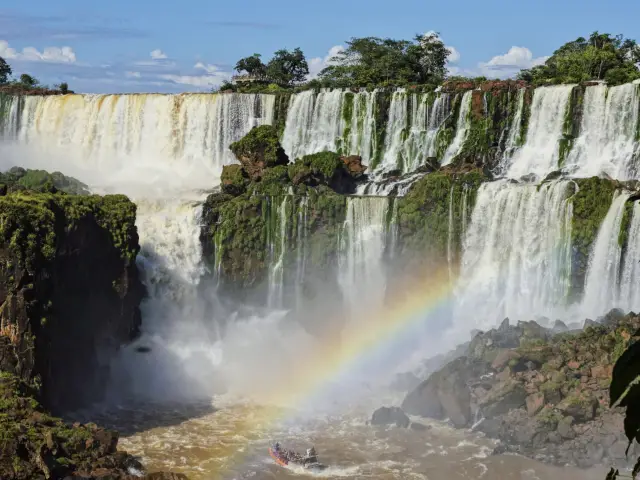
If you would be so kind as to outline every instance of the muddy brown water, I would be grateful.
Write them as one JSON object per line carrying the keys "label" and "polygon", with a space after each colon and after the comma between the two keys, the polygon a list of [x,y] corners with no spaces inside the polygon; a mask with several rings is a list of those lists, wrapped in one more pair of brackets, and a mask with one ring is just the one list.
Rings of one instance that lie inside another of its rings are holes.
{"label": "muddy brown water", "polygon": [[[251,404],[217,401],[215,410],[211,403],[160,405],[149,404],[106,409],[91,413],[91,419],[122,431],[119,447],[138,457],[149,471],[163,470],[184,473],[192,480],[237,479],[253,479],[258,480],[319,478],[405,480],[503,479],[550,480],[603,480],[607,474],[604,467],[585,470],[570,467],[558,468],[515,455],[491,456],[495,441],[469,431],[453,429],[442,423],[413,418],[428,427],[421,431],[391,427],[375,427],[367,424],[371,408],[354,408],[347,412],[299,416],[285,409]],[[311,445],[316,447],[320,461],[330,466],[323,473],[312,473],[299,468],[287,468],[277,465],[268,455],[268,447],[273,440],[279,440],[284,447],[303,451]]]}

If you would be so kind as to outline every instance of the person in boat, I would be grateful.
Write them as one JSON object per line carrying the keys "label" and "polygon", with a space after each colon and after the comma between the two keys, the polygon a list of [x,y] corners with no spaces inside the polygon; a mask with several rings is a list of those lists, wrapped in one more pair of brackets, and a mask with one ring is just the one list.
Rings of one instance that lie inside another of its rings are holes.
{"label": "person in boat", "polygon": [[307,449],[306,454],[306,455],[303,461],[304,465],[315,463],[317,463],[317,454],[315,449],[316,448],[312,446],[311,448]]}

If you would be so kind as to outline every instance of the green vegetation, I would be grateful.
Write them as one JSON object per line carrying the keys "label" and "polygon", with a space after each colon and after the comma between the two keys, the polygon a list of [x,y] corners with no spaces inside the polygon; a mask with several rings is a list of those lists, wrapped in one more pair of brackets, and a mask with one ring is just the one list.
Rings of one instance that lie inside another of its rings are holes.
{"label": "green vegetation", "polygon": [[234,83],[225,82],[219,87],[218,91],[234,91],[252,93],[255,89],[269,93],[274,93],[303,83],[310,71],[304,54],[299,47],[291,51],[284,49],[276,51],[270,61],[265,65],[261,59],[261,55],[257,53],[239,60],[234,67],[237,72],[245,75],[245,83],[241,75]]}
{"label": "green vegetation", "polygon": [[41,85],[38,79],[27,73],[23,73],[15,80],[10,79],[13,72],[11,67],[4,58],[0,57],[0,88],[8,93],[19,94],[24,92],[51,93],[63,93],[61,94],[71,93],[66,82],[57,85],[52,89],[45,85]]}
{"label": "green vegetation", "polygon": [[6,172],[0,174],[0,185],[4,185],[8,192],[24,190],[53,193],[58,190],[66,193],[80,195],[89,195],[88,186],[73,177],[68,177],[59,172],[50,173],[44,170],[38,170],[24,169],[20,167],[14,167]]}
{"label": "green vegetation", "polygon": [[444,79],[446,72],[446,61],[450,53],[437,34],[416,35],[413,41],[374,37],[354,38],[346,42],[348,46],[330,59],[329,64],[320,74],[318,84],[323,86],[344,87],[402,86],[412,84],[438,84]]}
{"label": "green vegetation", "polygon": [[576,83],[592,80],[606,80],[611,86],[629,82],[640,78],[640,71],[637,66],[640,61],[640,48],[635,40],[626,39],[621,35],[613,36],[607,33],[602,34],[596,31],[591,34],[588,39],[581,37],[565,44],[554,52],[552,56],[542,65],[523,70],[518,74],[518,78],[537,85],[565,83]]}
{"label": "green vegetation", "polygon": [[240,140],[231,144],[229,148],[242,163],[245,158],[253,161],[259,158],[263,167],[272,167],[284,163],[288,163],[288,159],[279,142],[278,131],[272,125],[263,125],[254,128]]}

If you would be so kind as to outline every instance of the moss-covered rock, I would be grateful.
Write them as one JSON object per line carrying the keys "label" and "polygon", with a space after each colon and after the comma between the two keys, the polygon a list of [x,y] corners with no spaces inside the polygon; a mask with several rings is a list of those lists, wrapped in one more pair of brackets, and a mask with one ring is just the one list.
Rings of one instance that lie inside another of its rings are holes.
{"label": "moss-covered rock", "polygon": [[299,185],[303,184],[312,187],[316,187],[322,185],[327,185],[335,191],[339,193],[354,193],[356,184],[354,178],[350,173],[345,163],[340,155],[334,152],[327,151],[301,157],[288,167],[289,177],[294,185]]}
{"label": "moss-covered rock", "polygon": [[28,382],[37,377],[42,384],[42,402],[56,411],[82,406],[101,397],[104,391],[108,370],[109,356],[115,353],[120,344],[130,341],[137,333],[140,323],[139,305],[144,293],[135,261],[139,248],[135,219],[136,207],[126,196],[118,195],[101,197],[17,192],[0,197],[0,319],[3,327],[0,333],[0,369],[14,374]]}
{"label": "moss-covered rock", "polygon": [[[79,424],[69,425],[47,413],[36,399],[36,390],[14,375],[0,371],[0,477],[4,480],[29,480],[39,478],[61,479],[73,477],[92,478],[110,478],[116,480],[131,480],[131,468],[144,473],[142,465],[133,457],[122,451],[117,450],[118,432],[100,428],[94,424]],[[177,474],[174,479],[187,479],[184,475]],[[154,478],[146,475],[142,478]]]}
{"label": "moss-covered rock", "polygon": [[223,192],[235,196],[245,193],[249,182],[248,175],[242,166],[237,164],[223,166],[221,177],[221,187]]}
{"label": "moss-covered rock", "polygon": [[231,144],[229,148],[240,162],[251,179],[256,180],[260,178],[264,169],[288,164],[289,160],[280,143],[277,129],[270,125],[263,125],[254,128],[240,140]]}

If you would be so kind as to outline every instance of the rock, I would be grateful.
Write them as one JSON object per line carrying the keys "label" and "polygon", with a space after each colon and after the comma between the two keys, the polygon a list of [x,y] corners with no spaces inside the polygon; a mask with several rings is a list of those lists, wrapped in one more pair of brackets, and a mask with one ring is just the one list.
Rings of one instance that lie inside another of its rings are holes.
{"label": "rock", "polygon": [[556,320],[553,326],[552,331],[555,333],[561,333],[566,332],[569,330],[566,324],[560,320]]}
{"label": "rock", "polygon": [[237,196],[245,193],[249,182],[248,175],[241,165],[234,164],[232,165],[227,165],[223,166],[221,177],[221,187],[223,192],[233,196]]}
{"label": "rock", "polygon": [[81,408],[103,398],[110,374],[109,365],[121,346],[137,338],[141,321],[140,304],[145,292],[135,260],[140,248],[136,226],[136,206],[124,195],[95,196],[48,194],[21,192],[0,197],[0,216],[5,219],[5,231],[0,250],[7,265],[11,266],[0,271],[0,301],[2,313],[2,334],[0,338],[0,370],[16,374],[27,383],[37,376],[41,377],[42,387],[39,398],[46,408],[56,413]]}
{"label": "rock", "polygon": [[368,167],[362,164],[362,158],[357,155],[352,155],[350,156],[344,156],[340,157],[349,173],[354,179],[358,179],[362,177]]}
{"label": "rock", "polygon": [[337,153],[326,151],[318,153],[304,156],[288,166],[288,171],[289,177],[294,186],[302,185],[306,185],[310,187],[317,187],[321,185],[327,185],[336,192],[342,194],[347,194],[354,193],[356,185],[355,178],[351,175],[341,157]]}
{"label": "rock", "polygon": [[501,323],[498,329],[499,332],[507,332],[509,329],[510,325],[510,321],[508,317],[506,317]]}
{"label": "rock", "polygon": [[471,395],[467,383],[470,379],[479,377],[489,371],[489,365],[485,362],[464,357],[460,357],[447,364],[439,371],[433,374],[406,396],[402,404],[402,409],[407,413],[441,420],[448,418],[457,427],[467,426],[472,421],[471,402]]}
{"label": "rock", "polygon": [[497,354],[495,359],[492,363],[492,368],[498,371],[502,370],[512,362],[514,362],[520,359],[520,355],[513,350],[504,350]]}
{"label": "rock", "polygon": [[599,325],[599,323],[590,319],[586,319],[583,324],[583,329],[585,329],[591,326],[595,326]]}
{"label": "rock", "polygon": [[401,408],[395,407],[381,407],[374,412],[371,419],[371,425],[389,425],[394,424],[399,427],[404,428],[410,427],[410,418],[405,414]]}
{"label": "rock", "polygon": [[616,327],[625,317],[625,312],[618,308],[614,308],[607,313],[603,318],[602,323],[606,325]]}
{"label": "rock", "polygon": [[270,125],[262,125],[253,128],[240,140],[231,144],[229,147],[241,164],[250,179],[253,181],[259,180],[262,176],[265,169],[288,164],[289,160],[280,143],[278,133],[276,128]]}
{"label": "rock", "polygon": [[479,406],[484,416],[489,418],[506,413],[510,410],[516,409],[525,406],[527,395],[521,383],[516,380],[509,379],[493,387],[486,397],[479,400]]}
{"label": "rock", "polygon": [[142,478],[145,480],[188,480],[188,477],[186,475],[177,473],[155,472],[147,474]]}
{"label": "rock", "polygon": [[598,403],[596,399],[586,393],[575,393],[562,400],[557,406],[558,409],[562,411],[567,415],[573,417],[576,422],[584,422],[594,419]]}
{"label": "rock", "polygon": [[536,414],[541,410],[544,405],[544,393],[538,392],[530,395],[526,398],[526,403],[527,411],[530,416],[534,416]]}
{"label": "rock", "polygon": [[600,365],[592,367],[591,366],[590,373],[593,378],[608,379],[612,378],[613,365]]}
{"label": "rock", "polygon": [[572,427],[572,426],[574,420],[572,416],[568,416],[561,419],[558,423],[557,428],[557,432],[562,438],[567,439],[571,439],[575,438],[576,434]]}

